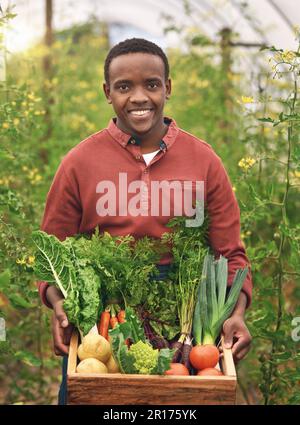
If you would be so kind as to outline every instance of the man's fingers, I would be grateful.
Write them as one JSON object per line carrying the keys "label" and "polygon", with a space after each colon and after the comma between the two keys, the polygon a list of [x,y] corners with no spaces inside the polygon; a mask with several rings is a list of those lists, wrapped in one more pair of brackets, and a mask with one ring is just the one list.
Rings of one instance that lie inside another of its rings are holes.
{"label": "man's fingers", "polygon": [[237,342],[233,345],[232,349],[232,353],[235,357],[239,355],[239,354],[242,350],[246,349],[249,351],[251,343],[251,339],[250,334],[249,336],[241,337],[237,340]]}
{"label": "man's fingers", "polygon": [[224,341],[224,347],[227,348],[231,348],[233,343],[234,329],[234,327],[229,325],[230,322],[229,321],[225,321],[223,325]]}
{"label": "man's fingers", "polygon": [[70,325],[66,328],[64,328],[63,333],[63,341],[65,345],[69,345],[70,343],[71,338],[73,330],[73,325]]}
{"label": "man's fingers", "polygon": [[68,354],[68,350],[69,350],[68,346],[64,343],[64,329],[60,326],[59,322],[54,315],[53,319],[53,323],[52,327],[53,337],[54,351],[56,355],[61,355]]}
{"label": "man's fingers", "polygon": [[60,324],[63,328],[66,328],[69,324],[66,314],[63,309],[63,299],[60,303],[60,301],[55,304],[54,312],[56,317]]}

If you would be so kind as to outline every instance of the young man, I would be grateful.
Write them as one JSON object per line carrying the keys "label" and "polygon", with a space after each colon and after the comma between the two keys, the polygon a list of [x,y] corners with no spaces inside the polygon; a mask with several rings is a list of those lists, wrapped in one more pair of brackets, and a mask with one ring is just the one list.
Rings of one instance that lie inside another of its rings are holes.
{"label": "young man", "polygon": [[[171,84],[167,57],[157,45],[142,39],[130,39],[120,43],[111,49],[105,61],[105,82],[103,87],[108,103],[112,105],[116,115],[110,122],[107,128],[87,138],[65,156],[56,174],[48,195],[42,226],[43,230],[62,239],[77,233],[91,233],[99,224],[101,229],[115,235],[131,234],[137,238],[146,235],[157,238],[167,231],[166,225],[175,209],[181,207],[168,197],[174,210],[168,209],[166,214],[155,204],[163,201],[163,196],[153,197],[155,184],[163,182],[172,183],[190,182],[193,193],[197,182],[204,182],[204,200],[210,219],[209,237],[211,246],[217,256],[221,254],[229,260],[229,286],[232,282],[236,269],[249,265],[243,245],[240,240],[240,225],[239,208],[228,177],[220,159],[208,144],[180,129],[172,119],[163,117],[164,106],[171,93]],[[251,301],[252,284],[250,270],[236,307],[232,315],[224,324],[225,343],[232,348],[234,357],[237,362],[246,355],[250,347],[251,337],[244,321],[244,311]],[[62,307],[63,297],[57,289],[43,282],[38,285],[43,302],[54,310],[52,325],[55,354],[67,355],[71,328]],[[169,255],[160,260],[162,265],[167,265],[171,260]]]}

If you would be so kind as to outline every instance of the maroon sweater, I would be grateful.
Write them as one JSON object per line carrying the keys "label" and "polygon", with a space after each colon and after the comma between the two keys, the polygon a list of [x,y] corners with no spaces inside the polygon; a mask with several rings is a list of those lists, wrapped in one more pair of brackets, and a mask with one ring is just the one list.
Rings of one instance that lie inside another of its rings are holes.
{"label": "maroon sweater", "polygon": [[[113,235],[125,235],[130,234],[137,238],[147,235],[151,237],[160,238],[162,234],[167,231],[166,224],[174,214],[174,199],[169,197],[171,208],[168,216],[165,212],[151,214],[151,203],[152,183],[164,181],[168,183],[189,181],[194,200],[196,181],[204,181],[204,203],[207,208],[210,220],[209,238],[211,246],[217,256],[222,255],[228,259],[229,285],[232,283],[236,269],[248,266],[249,270],[243,289],[247,296],[247,306],[251,304],[252,284],[250,265],[245,252],[245,248],[240,239],[240,213],[238,204],[229,179],[221,160],[207,143],[179,128],[174,121],[169,119],[169,127],[161,145],[160,151],[146,167],[139,144],[134,142],[131,137],[116,126],[115,121],[111,120],[107,128],[92,135],[73,148],[63,159],[57,171],[48,194],[41,229],[50,234],[56,235],[60,240],[78,233],[90,233],[99,225],[101,231],[106,231]],[[49,307],[45,295],[47,282],[38,282],[39,291],[43,302]],[[161,259],[161,264],[171,263],[170,253]],[[161,193],[158,201],[163,203]]]}

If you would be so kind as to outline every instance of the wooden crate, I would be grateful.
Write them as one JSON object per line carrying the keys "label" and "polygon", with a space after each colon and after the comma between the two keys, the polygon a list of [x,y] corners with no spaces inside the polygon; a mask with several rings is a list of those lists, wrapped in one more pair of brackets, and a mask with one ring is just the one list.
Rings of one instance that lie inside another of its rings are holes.
{"label": "wooden crate", "polygon": [[220,366],[225,376],[214,376],[210,377],[196,376],[172,376],[125,374],[76,374],[77,358],[78,334],[76,330],[71,337],[68,363],[67,380],[68,392],[67,403],[71,405],[84,404],[107,405],[189,405],[212,404],[235,404],[237,379],[231,350],[223,348],[224,357]]}

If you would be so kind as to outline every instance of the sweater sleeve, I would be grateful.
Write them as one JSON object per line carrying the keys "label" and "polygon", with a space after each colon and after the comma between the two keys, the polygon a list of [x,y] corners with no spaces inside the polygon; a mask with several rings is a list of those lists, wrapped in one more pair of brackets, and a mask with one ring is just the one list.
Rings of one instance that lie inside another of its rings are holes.
{"label": "sweater sleeve", "polygon": [[[70,173],[67,175],[62,162],[57,171],[47,196],[43,219],[42,218],[41,230],[42,230],[49,234],[55,235],[58,239],[63,240],[67,237],[79,233],[79,229],[81,220],[81,204],[79,191],[75,176]],[[46,292],[49,285],[45,282],[37,282],[39,293],[42,301],[46,306],[50,308],[52,307],[47,300],[46,296]]]}
{"label": "sweater sleeve", "polygon": [[219,157],[214,153],[215,158],[210,167],[208,173],[207,202],[207,206],[210,222],[209,232],[210,244],[216,256],[222,255],[228,259],[228,286],[232,285],[236,270],[247,266],[249,270],[242,289],[245,293],[247,297],[247,308],[250,306],[252,298],[252,282],[251,267],[248,259],[246,255],[245,247],[240,238],[240,210],[227,173]]}

